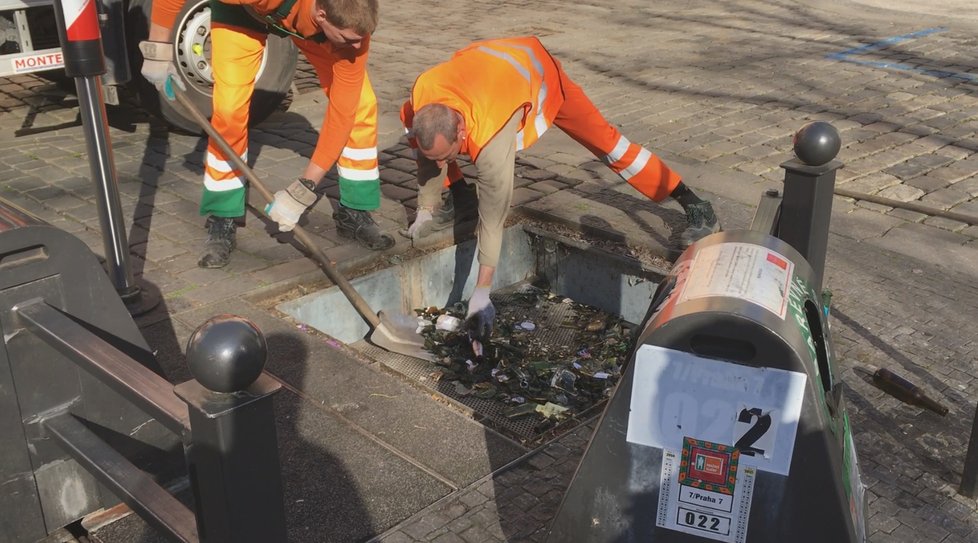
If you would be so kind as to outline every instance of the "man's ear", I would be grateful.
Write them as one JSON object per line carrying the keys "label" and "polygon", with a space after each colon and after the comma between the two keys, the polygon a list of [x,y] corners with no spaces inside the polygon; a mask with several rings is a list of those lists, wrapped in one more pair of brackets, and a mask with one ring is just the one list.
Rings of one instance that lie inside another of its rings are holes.
{"label": "man's ear", "polygon": [[456,141],[464,141],[467,136],[464,117],[457,114],[459,118],[458,125],[457,137]]}

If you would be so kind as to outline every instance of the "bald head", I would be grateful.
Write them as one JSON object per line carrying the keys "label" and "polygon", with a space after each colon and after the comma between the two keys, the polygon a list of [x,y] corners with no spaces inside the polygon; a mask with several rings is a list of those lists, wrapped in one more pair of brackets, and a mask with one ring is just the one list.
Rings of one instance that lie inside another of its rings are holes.
{"label": "bald head", "polygon": [[441,104],[429,104],[419,109],[414,116],[412,126],[412,131],[417,143],[422,150],[430,150],[435,144],[436,135],[440,135],[449,143],[454,143],[458,140],[460,117],[453,109]]}

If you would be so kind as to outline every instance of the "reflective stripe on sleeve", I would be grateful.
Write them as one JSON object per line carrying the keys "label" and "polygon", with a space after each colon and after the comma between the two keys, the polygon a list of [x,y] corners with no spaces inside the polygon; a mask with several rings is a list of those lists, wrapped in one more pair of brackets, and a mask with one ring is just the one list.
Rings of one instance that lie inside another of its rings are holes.
{"label": "reflective stripe on sleeve", "polygon": [[610,151],[606,157],[606,163],[610,165],[622,159],[629,148],[630,142],[623,134],[619,139],[614,148]]}
{"label": "reflective stripe on sleeve", "polygon": [[644,148],[643,147],[637,156],[627,168],[623,169],[620,173],[621,177],[626,181],[643,170],[647,164],[652,155],[649,151]]}

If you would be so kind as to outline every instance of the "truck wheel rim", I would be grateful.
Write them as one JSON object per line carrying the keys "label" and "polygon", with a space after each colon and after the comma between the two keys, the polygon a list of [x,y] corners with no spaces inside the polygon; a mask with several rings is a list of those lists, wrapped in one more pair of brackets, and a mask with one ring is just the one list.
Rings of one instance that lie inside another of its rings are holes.
{"label": "truck wheel rim", "polygon": [[[197,9],[190,10],[180,25],[175,44],[177,65],[187,85],[208,96],[212,95],[213,83],[213,75],[211,61],[211,34],[210,29],[211,11],[206,2],[202,2]],[[268,54],[267,45],[263,56],[256,79],[260,78],[266,63]]]}

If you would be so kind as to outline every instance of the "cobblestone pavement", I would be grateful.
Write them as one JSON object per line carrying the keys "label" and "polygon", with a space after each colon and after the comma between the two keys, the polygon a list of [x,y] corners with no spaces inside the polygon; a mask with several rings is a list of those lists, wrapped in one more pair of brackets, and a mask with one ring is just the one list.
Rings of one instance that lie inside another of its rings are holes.
{"label": "cobblestone pavement", "polygon": [[[521,34],[537,34],[605,114],[633,141],[644,143],[678,167],[693,187],[715,197],[727,227],[744,226],[762,188],[777,186],[784,175],[778,164],[790,157],[793,132],[812,119],[830,121],[843,136],[839,188],[978,217],[978,72],[976,19],[916,13],[912,2],[900,2],[899,12],[845,2],[590,0],[573,4],[556,0],[447,3],[434,9],[427,3],[410,0],[384,4],[381,28],[372,44],[371,73],[381,104],[381,165],[384,199],[378,220],[389,231],[406,224],[415,207],[410,153],[398,140],[396,112],[417,73],[474,39]],[[978,335],[972,319],[978,302],[978,225],[836,197],[826,283],[835,292],[832,336],[842,365],[864,479],[869,489],[872,542],[963,542],[978,539],[976,502],[957,494],[978,390]],[[298,284],[321,281],[321,271],[289,247],[272,241],[254,217],[240,233],[232,264],[220,271],[197,269],[196,253],[205,233],[197,213],[203,139],[172,133],[132,108],[110,108],[111,139],[136,274],[162,289],[170,316],[188,313],[226,298],[282,292]],[[79,237],[101,254],[98,218],[74,99],[41,79],[17,76],[0,82],[0,195]],[[456,491],[377,534],[386,541],[540,541],[593,427],[577,429],[525,459]],[[524,207],[561,190],[596,202],[629,191],[591,157],[561,134],[550,134],[519,159],[515,206]],[[252,132],[251,150],[258,175],[274,190],[289,184],[312,151],[324,103],[306,66],[300,64],[297,92],[288,110],[278,113]],[[384,255],[368,254],[337,236],[324,201],[311,215],[308,227],[333,259],[349,271],[412,251],[405,239]],[[951,410],[946,419],[902,404],[871,386],[866,373],[879,366],[892,367],[944,401]],[[636,199],[618,199],[626,205],[646,205]]]}

